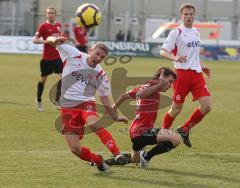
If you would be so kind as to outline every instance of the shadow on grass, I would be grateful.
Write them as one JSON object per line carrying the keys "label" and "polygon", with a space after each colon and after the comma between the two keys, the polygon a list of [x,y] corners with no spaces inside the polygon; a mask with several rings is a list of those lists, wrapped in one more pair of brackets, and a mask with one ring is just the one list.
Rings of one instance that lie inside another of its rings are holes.
{"label": "shadow on grass", "polygon": [[201,153],[193,153],[195,154],[191,154],[191,156],[196,157],[200,157],[209,159],[220,160],[223,162],[227,162],[240,163],[240,159],[239,155],[237,156],[230,155],[226,154],[221,155],[209,154],[205,153],[207,154],[203,153],[205,154]]}
{"label": "shadow on grass", "polygon": [[200,178],[212,179],[226,181],[233,183],[240,183],[240,180],[235,178],[228,177],[224,177],[216,175],[210,174],[202,174],[194,172],[189,172],[176,170],[168,169],[154,168],[150,168],[147,170],[152,171],[159,171],[167,173],[174,175],[183,176],[195,177]]}
{"label": "shadow on grass", "polygon": [[[145,171],[151,171],[168,173],[172,176],[183,176],[191,178],[191,177],[202,178],[219,180],[226,181],[230,183],[240,183],[240,180],[235,178],[218,176],[219,175],[206,174],[202,174],[194,172],[189,172],[177,170],[167,169],[155,168],[151,168],[151,167]],[[134,181],[138,181],[149,184],[170,185],[168,186],[186,187],[186,185],[184,184],[179,184],[171,182],[168,182],[160,180],[152,180],[152,179],[148,181],[148,180],[132,177],[133,180],[131,180],[131,177],[121,177],[117,178],[115,177],[109,176],[109,178],[124,180]],[[138,170],[145,170],[143,169],[139,169],[139,167],[132,165],[128,166],[114,166],[115,169],[120,168],[126,168]],[[195,184],[191,184],[189,181],[187,184],[188,187],[206,187],[206,185]],[[104,175],[104,177],[107,176],[109,175]],[[99,176],[99,175],[100,174],[96,175]],[[209,184],[208,187],[210,187]]]}
{"label": "shadow on grass", "polygon": [[[129,176],[129,174],[126,174],[126,176],[116,176],[116,173],[109,173],[111,174],[105,173],[99,173],[97,174],[93,174],[96,176],[102,178],[114,180],[121,181],[126,181],[131,185],[132,183],[137,184],[135,183],[142,185],[140,184],[156,185],[160,186],[177,187],[184,188],[188,187],[192,187],[205,188],[206,186],[207,185],[200,184],[196,184],[189,182],[185,183],[181,183],[173,182],[172,180],[166,181],[166,176],[162,177],[155,178],[149,177],[142,178],[133,176]],[[144,169],[140,169],[138,170],[142,170]],[[211,188],[211,186],[207,186],[209,187]],[[149,179],[146,179],[147,178]]]}

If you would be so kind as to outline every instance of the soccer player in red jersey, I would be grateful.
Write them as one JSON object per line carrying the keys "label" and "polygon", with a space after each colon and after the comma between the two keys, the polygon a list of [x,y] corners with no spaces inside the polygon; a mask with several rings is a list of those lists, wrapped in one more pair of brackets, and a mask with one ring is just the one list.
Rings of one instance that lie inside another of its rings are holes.
{"label": "soccer player in red jersey", "polygon": [[[40,72],[41,70],[40,81],[38,82],[37,91],[37,97],[35,101],[37,106],[36,106],[38,111],[44,111],[43,107],[42,106],[42,96],[44,88],[44,85],[47,79],[48,75],[52,74],[53,72],[59,75],[61,79],[62,67],[62,62],[58,52],[54,47],[47,43],[46,39],[50,36],[60,36],[61,34],[61,24],[55,20],[56,14],[56,9],[52,7],[48,7],[46,11],[47,20],[41,24],[39,26],[33,38],[33,42],[36,44],[44,44],[42,58],[40,62]],[[61,84],[61,80],[59,80],[57,88],[57,95],[55,100],[57,104],[58,100],[59,102]]]}
{"label": "soccer player in red jersey", "polygon": [[[173,83],[176,78],[176,74],[170,69],[165,67],[161,67],[156,73],[152,79],[148,81],[144,84],[125,93],[120,96],[113,107],[116,110],[125,100],[130,99],[135,99],[137,103],[137,108],[135,114],[136,114],[135,118],[131,124],[130,129],[130,136],[132,143],[133,155],[132,153],[131,162],[136,163],[140,162],[140,167],[147,168],[149,164],[151,158],[156,155],[168,152],[179,145],[181,138],[179,134],[167,129],[154,128],[154,124],[156,119],[160,101],[160,92],[164,92],[171,88]],[[148,145],[156,145],[147,152],[142,149]]]}
{"label": "soccer player in red jersey", "polygon": [[87,53],[87,44],[88,42],[87,29],[79,27],[80,26],[75,25],[73,28],[73,30],[75,38],[76,48],[83,52]]}
{"label": "soccer player in red jersey", "polygon": [[107,47],[102,43],[98,43],[94,45],[88,50],[88,54],[81,52],[77,49],[65,43],[65,39],[62,37],[59,38],[55,37],[48,37],[47,42],[52,45],[58,50],[64,65],[62,77],[62,86],[60,103],[61,105],[61,119],[63,124],[62,133],[65,137],[71,152],[81,159],[86,161],[93,162],[96,164],[99,171],[107,171],[108,167],[104,162],[102,158],[90,151],[90,149],[81,145],[79,141],[83,138],[84,132],[84,125],[87,124],[92,131],[95,132],[101,141],[112,153],[115,157],[116,161],[124,161],[124,157],[120,153],[115,141],[111,134],[103,127],[100,124],[98,115],[96,111],[95,96],[95,92],[98,91],[100,99],[107,111],[111,116],[113,120],[120,122],[127,122],[127,118],[120,116],[115,112],[110,104],[109,96],[111,96],[111,86],[105,73],[100,65],[100,64],[107,55],[108,51]]}
{"label": "soccer player in red jersey", "polygon": [[163,123],[162,128],[166,129],[170,128],[174,120],[181,111],[186,97],[191,91],[193,97],[193,101],[198,100],[200,104],[200,106],[194,110],[190,117],[186,121],[181,127],[177,128],[177,132],[179,132],[183,138],[184,144],[190,147],[192,146],[189,137],[189,133],[190,129],[202,120],[211,110],[211,106],[210,93],[208,89],[207,85],[202,73],[203,72],[210,78],[211,73],[209,69],[201,64],[200,59],[200,34],[198,29],[193,26],[194,19],[195,13],[195,7],[191,4],[183,4],[180,9],[180,13],[183,25],[176,28],[172,30],[164,43],[160,52],[161,56],[173,61],[174,67],[176,70],[177,75],[177,79],[174,84],[173,102],[169,111],[165,115]]}

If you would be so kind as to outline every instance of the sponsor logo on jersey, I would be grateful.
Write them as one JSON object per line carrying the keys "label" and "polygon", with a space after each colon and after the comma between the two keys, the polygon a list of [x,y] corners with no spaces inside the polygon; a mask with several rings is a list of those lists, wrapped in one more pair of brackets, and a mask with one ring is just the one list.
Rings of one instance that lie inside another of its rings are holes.
{"label": "sponsor logo on jersey", "polygon": [[71,74],[76,80],[81,82],[82,83],[86,84],[84,85],[89,85],[90,83],[90,79],[92,78],[89,78],[89,75],[84,75],[79,72],[75,71],[74,70]]}
{"label": "sponsor logo on jersey", "polygon": [[200,41],[194,41],[187,43],[187,47],[194,47],[192,48],[196,47],[200,47]]}

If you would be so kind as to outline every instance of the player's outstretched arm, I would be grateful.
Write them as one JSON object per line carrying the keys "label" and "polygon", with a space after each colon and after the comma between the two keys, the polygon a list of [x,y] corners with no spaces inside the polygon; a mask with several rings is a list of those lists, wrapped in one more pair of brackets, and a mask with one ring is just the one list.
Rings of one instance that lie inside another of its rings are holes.
{"label": "player's outstretched arm", "polygon": [[107,96],[100,96],[100,99],[102,103],[106,109],[107,111],[111,116],[114,121],[122,122],[126,123],[128,122],[127,118],[123,116],[119,116],[117,113],[112,107],[110,103],[109,97]]}
{"label": "player's outstretched arm", "polygon": [[46,40],[43,39],[38,37],[39,36],[34,36],[32,40],[34,44],[42,44],[46,43]]}
{"label": "player's outstretched arm", "polygon": [[46,43],[56,47],[58,45],[60,45],[66,42],[68,40],[66,38],[62,37],[57,37],[51,36],[47,38]]}
{"label": "player's outstretched arm", "polygon": [[153,94],[163,90],[163,89],[167,87],[169,83],[164,79],[160,78],[159,77],[160,81],[158,84],[145,88],[142,89],[138,91],[137,96],[142,99],[145,98],[147,98]]}
{"label": "player's outstretched arm", "polygon": [[116,103],[112,106],[115,112],[116,110],[117,112],[118,107],[126,100],[131,98],[128,93],[123,93],[123,95],[122,93],[118,99],[117,99]]}

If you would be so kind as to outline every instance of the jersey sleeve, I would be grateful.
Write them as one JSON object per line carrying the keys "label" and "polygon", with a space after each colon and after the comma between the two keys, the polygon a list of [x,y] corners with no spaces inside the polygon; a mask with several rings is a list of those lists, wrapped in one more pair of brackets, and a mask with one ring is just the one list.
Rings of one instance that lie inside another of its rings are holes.
{"label": "jersey sleeve", "polygon": [[43,36],[44,27],[43,23],[42,25],[41,23],[37,29],[36,34],[35,32],[35,36],[39,38]]}
{"label": "jersey sleeve", "polygon": [[79,50],[72,46],[66,43],[65,43],[61,45],[59,45],[58,44],[57,49],[63,62],[69,58],[74,57],[80,56],[81,54],[81,52]]}
{"label": "jersey sleeve", "polygon": [[179,33],[179,30],[177,29],[175,29],[171,31],[168,36],[164,43],[163,42],[162,48],[166,50],[171,53],[173,51],[175,47],[176,41],[178,37]]}
{"label": "jersey sleeve", "polygon": [[104,73],[103,75],[98,78],[98,83],[99,81],[98,88],[98,90],[97,88],[99,96],[108,96],[112,95],[111,87],[110,83],[106,74]]}
{"label": "jersey sleeve", "polygon": [[137,92],[139,91],[139,87],[135,88],[127,92],[127,93],[131,98],[136,99],[137,97]]}

